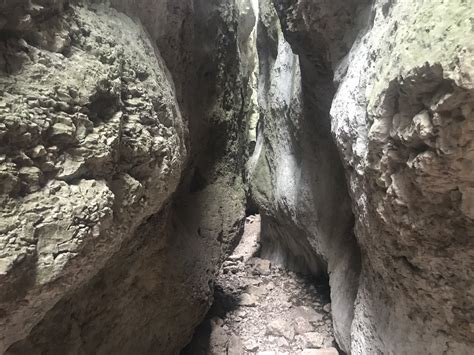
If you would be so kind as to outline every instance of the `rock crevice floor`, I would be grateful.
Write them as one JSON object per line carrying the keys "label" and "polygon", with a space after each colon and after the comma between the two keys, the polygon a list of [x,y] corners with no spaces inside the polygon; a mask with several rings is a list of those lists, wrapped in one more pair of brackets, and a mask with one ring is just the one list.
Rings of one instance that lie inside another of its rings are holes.
{"label": "rock crevice floor", "polygon": [[271,262],[258,257],[260,242],[260,216],[249,216],[246,221],[245,231],[240,243],[232,255],[224,262],[216,281],[214,303],[205,320],[196,330],[194,338],[182,354],[191,355],[226,354],[230,355],[251,354],[270,355],[275,354],[338,355],[333,333],[328,286],[307,276],[297,274]]}

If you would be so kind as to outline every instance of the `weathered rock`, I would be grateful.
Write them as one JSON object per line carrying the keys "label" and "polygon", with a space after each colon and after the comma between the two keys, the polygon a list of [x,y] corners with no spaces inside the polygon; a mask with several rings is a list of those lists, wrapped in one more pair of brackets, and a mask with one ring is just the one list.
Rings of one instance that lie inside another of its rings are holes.
{"label": "weathered rock", "polygon": [[251,261],[251,264],[253,264],[253,272],[257,274],[263,275],[267,275],[270,273],[271,269],[271,262],[268,260],[258,258]]}
{"label": "weathered rock", "polygon": [[255,295],[247,294],[249,293],[244,293],[240,296],[239,303],[239,304],[243,306],[252,307],[256,306],[258,299]]}
{"label": "weathered rock", "polygon": [[294,321],[294,325],[295,333],[298,334],[302,334],[313,331],[313,327],[311,323],[306,319],[305,318],[300,316],[301,317],[297,317]]}
{"label": "weathered rock", "polygon": [[234,335],[233,335],[229,338],[227,346],[227,355],[243,355],[244,353],[243,345],[241,340],[238,336]]}
{"label": "weathered rock", "polygon": [[[6,68],[19,55],[20,45],[29,55],[18,69],[0,76],[0,90],[9,94],[2,95],[3,139],[0,148],[9,169],[8,175],[16,178],[2,194],[1,251],[1,321],[0,341],[2,352],[13,341],[21,339],[60,298],[92,277],[148,217],[159,210],[177,186],[186,160],[185,131],[170,79],[143,29],[124,16],[111,10],[92,12],[86,8],[77,7],[54,20],[73,41],[74,51],[68,56],[47,52],[42,46],[11,39],[10,44],[1,48],[7,59]],[[139,59],[148,76],[143,81],[136,77],[125,78],[136,66]],[[88,128],[82,136],[76,137],[77,128],[85,124]],[[140,109],[130,105],[126,99],[133,97],[140,105]],[[127,28],[119,39],[114,34],[122,26]],[[103,111],[106,104],[113,113],[105,116]],[[162,136],[160,145],[155,144],[158,136]]]}
{"label": "weathered rock", "polygon": [[[256,255],[260,257],[229,295],[244,296],[245,311],[233,314],[237,330],[247,317],[255,317],[257,301],[271,294],[283,295],[272,309],[286,316],[279,325],[268,321],[269,341],[282,349],[322,346],[320,336],[308,327],[332,328],[343,351],[360,354],[387,353],[469,354],[473,346],[471,323],[474,235],[474,110],[472,8],[468,1],[304,0],[244,0],[109,0],[7,0],[0,2],[0,319],[0,352],[10,354],[65,353],[178,353],[212,302],[213,280],[221,263],[233,249],[242,229],[246,197],[249,211],[259,209],[263,215],[262,249],[256,240],[241,250],[224,268],[232,282],[240,275],[243,264]],[[319,312],[294,306],[300,301],[320,310],[324,303],[287,296],[278,287],[299,287],[294,273],[284,273],[283,265],[300,272],[329,276],[332,303]],[[214,353],[242,352],[242,347],[224,323],[213,326]],[[268,327],[257,322],[256,333],[264,337]],[[335,349],[305,349],[303,353],[326,351],[334,354]],[[251,344],[253,351],[271,348],[258,345]]]}
{"label": "weathered rock", "polygon": [[249,342],[245,345],[245,350],[252,352],[258,352],[256,351],[260,348],[259,347],[258,343],[254,340]]}
{"label": "weathered rock", "polygon": [[[303,91],[314,92],[327,75],[334,79],[337,89],[311,95],[318,106],[325,108],[324,98],[335,95],[330,111],[332,131],[343,159],[356,222],[355,233],[363,254],[360,284],[343,279],[331,270],[331,256],[322,248],[315,248],[328,263],[331,286],[339,290],[337,283],[352,292],[335,294],[331,304],[336,336],[342,348],[357,354],[388,353],[469,353],[472,346],[468,316],[471,303],[468,289],[473,280],[473,231],[471,186],[473,181],[472,166],[473,45],[470,40],[472,7],[463,1],[418,3],[380,0],[369,5],[367,1],[297,1],[275,0],[285,37],[299,57]],[[274,169],[275,156],[282,156],[281,147],[299,142],[294,100],[282,109],[293,124],[283,129],[266,121],[264,133],[271,149],[257,170],[253,191],[258,201],[276,201],[266,214],[276,216],[286,226],[288,222],[306,231],[311,224],[298,222],[310,211],[316,211],[318,206],[288,209],[291,188],[278,183],[284,172]],[[302,185],[307,175],[299,159],[286,163],[287,170],[302,174],[288,174],[286,180]],[[340,317],[344,305],[348,308],[358,287],[355,316]],[[308,130],[314,135],[327,131],[327,126]],[[325,192],[321,191],[310,201],[320,201]],[[293,87],[298,87],[300,78],[293,74]],[[303,81],[317,77],[318,81],[305,86]],[[316,244],[325,238],[306,237]],[[292,141],[279,144],[284,136],[292,137]],[[275,196],[275,191],[284,191],[283,197]],[[287,232],[278,239],[291,239]],[[261,187],[270,184],[274,187],[269,190]],[[291,217],[281,218],[283,212]]]}
{"label": "weathered rock", "polygon": [[[136,22],[99,1],[81,2],[43,1],[40,9],[31,9],[22,2],[7,1],[0,5],[3,14],[12,15],[7,22],[0,19],[0,24],[11,37],[1,43],[0,108],[0,178],[2,185],[0,284],[1,289],[0,352],[25,353],[35,350],[62,353],[121,353],[178,352],[191,336],[193,329],[206,313],[212,298],[212,282],[216,268],[232,248],[241,231],[245,197],[242,181],[246,135],[240,128],[246,121],[247,73],[237,47],[246,45],[245,31],[238,38],[237,31],[242,21],[234,1],[208,3],[152,1],[112,1],[113,5],[137,18]],[[175,192],[173,203],[160,214],[156,214]],[[210,136],[223,137],[220,141],[210,140]],[[195,100],[196,92],[206,99]]]}
{"label": "weathered rock", "polygon": [[291,340],[294,338],[294,331],[293,327],[291,323],[283,319],[276,319],[274,320],[268,324],[267,329],[267,334],[273,335],[276,336],[284,336],[286,339]]}
{"label": "weathered rock", "polygon": [[304,346],[310,348],[319,348],[323,347],[324,343],[324,337],[322,334],[315,332],[309,332],[303,334]]}
{"label": "weathered rock", "polygon": [[365,255],[352,336],[353,353],[446,353],[467,354],[472,350],[473,342],[469,327],[469,291],[464,291],[473,280],[473,249],[474,223],[467,207],[469,197],[468,187],[474,182],[472,148],[474,144],[473,116],[469,113],[473,103],[473,44],[469,39],[472,29],[468,24],[473,7],[461,1],[420,3],[378,1],[371,11],[372,25],[363,31],[348,56],[347,74],[342,80],[331,110],[332,128],[346,165],[356,218],[356,234]]}
{"label": "weathered rock", "polygon": [[213,324],[212,329],[209,340],[209,354],[214,355],[225,354],[227,349],[228,336],[224,329],[218,324]]}
{"label": "weathered rock", "polygon": [[318,312],[314,309],[307,306],[301,306],[296,308],[294,312],[297,317],[301,317],[306,320],[310,322],[317,322],[315,323],[321,322],[323,318],[322,314]]}
{"label": "weathered rock", "polygon": [[[248,168],[251,179],[251,193],[262,214],[262,255],[276,264],[283,264],[297,271],[310,272],[316,275],[328,272],[330,277],[334,325],[339,341],[350,344],[350,328],[356,295],[359,269],[359,252],[352,230],[353,217],[344,177],[344,171],[330,131],[329,111],[334,90],[331,67],[324,51],[317,55],[313,50],[325,50],[327,43],[318,39],[313,41],[310,34],[306,34],[303,27],[300,33],[291,37],[283,17],[283,32],[276,12],[271,1],[260,1],[260,28],[258,40],[260,64],[259,101],[261,108],[261,132],[252,158],[256,163]],[[285,8],[284,13],[292,16],[294,10],[306,19],[310,16],[297,1],[290,10]],[[330,36],[339,38],[344,31],[336,28]],[[344,12],[344,16],[351,17],[352,4]],[[334,6],[331,18],[337,18],[338,7]],[[340,56],[341,49],[334,47],[334,55]],[[310,5],[311,1],[305,1],[306,6],[314,10]],[[293,43],[297,36],[299,45]],[[329,21],[322,14],[323,21]]]}

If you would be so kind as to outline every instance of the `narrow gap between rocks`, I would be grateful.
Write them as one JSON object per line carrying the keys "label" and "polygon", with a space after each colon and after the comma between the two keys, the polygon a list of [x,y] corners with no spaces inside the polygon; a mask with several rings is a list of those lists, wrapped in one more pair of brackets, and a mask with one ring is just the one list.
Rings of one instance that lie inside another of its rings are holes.
{"label": "narrow gap between rocks", "polygon": [[193,339],[180,355],[229,354],[250,354],[255,353],[263,355],[280,354],[339,354],[333,333],[328,278],[291,271],[286,267],[260,257],[261,245],[261,216],[257,214],[246,217],[244,233],[239,244],[220,269],[215,283],[214,302],[203,322],[196,328]]}

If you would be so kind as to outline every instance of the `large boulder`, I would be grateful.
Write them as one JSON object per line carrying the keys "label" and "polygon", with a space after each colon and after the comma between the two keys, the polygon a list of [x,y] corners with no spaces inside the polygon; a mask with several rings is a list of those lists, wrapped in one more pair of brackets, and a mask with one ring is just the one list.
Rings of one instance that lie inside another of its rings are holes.
{"label": "large boulder", "polygon": [[[328,74],[335,80],[332,92],[317,91],[311,97],[321,105],[321,98],[334,96],[330,111],[332,132],[342,157],[355,216],[355,234],[362,252],[362,268],[355,305],[354,321],[340,329],[338,340],[343,349],[358,354],[390,353],[468,354],[472,346],[469,315],[472,307],[473,249],[474,222],[472,217],[473,185],[473,83],[472,6],[464,1],[435,1],[414,3],[407,1],[344,1],[274,0],[285,38],[299,56],[302,82],[311,76],[311,66],[318,79],[303,87],[303,91],[316,91]],[[263,174],[269,182],[279,179],[270,165]],[[288,121],[292,121],[294,109],[286,110]],[[288,81],[294,86],[300,81],[296,78]],[[289,171],[299,164],[287,164]],[[334,321],[336,335],[338,331],[336,314]],[[323,190],[314,201],[321,199]],[[300,136],[293,140],[301,143]]]}
{"label": "large boulder", "polygon": [[18,19],[31,15],[31,26],[21,29],[14,17],[3,27],[6,40],[1,43],[0,108],[1,197],[0,352],[25,354],[41,352],[64,353],[177,353],[185,345],[212,302],[213,279],[218,266],[235,244],[243,225],[245,192],[242,181],[246,144],[245,127],[248,77],[239,53],[239,45],[245,44],[249,33],[238,29],[248,21],[240,17],[235,1],[169,4],[165,1],[111,2],[120,12],[101,1],[3,3],[5,13],[18,14]]}
{"label": "large boulder", "polygon": [[47,17],[28,33],[18,32],[23,38],[11,37],[2,43],[3,72],[0,78],[1,102],[1,175],[2,185],[1,253],[1,337],[2,351],[14,340],[21,339],[62,296],[87,280],[100,269],[142,222],[159,210],[177,187],[186,159],[186,131],[175,96],[171,80],[157,51],[140,25],[111,9],[93,10],[79,6],[70,8],[54,17]]}
{"label": "large boulder", "polygon": [[[268,253],[270,257],[288,260],[298,255],[314,273],[318,265],[328,271],[332,290],[335,334],[340,346],[354,353],[468,353],[472,343],[469,325],[469,306],[472,296],[473,244],[472,191],[473,81],[471,6],[462,1],[444,2],[375,1],[345,1],[275,0],[271,3],[262,1],[260,38],[262,132],[250,170],[253,175],[252,194],[264,214],[262,236],[273,243]],[[356,222],[355,232],[362,254],[361,279],[357,279],[358,248],[350,235],[350,213],[339,161],[339,155],[343,161]],[[340,152],[335,152],[329,134],[331,129]],[[272,4],[279,16],[278,24],[271,13]],[[290,264],[298,266],[294,259]]]}
{"label": "large boulder", "polygon": [[473,107],[474,101],[472,24],[473,9],[470,3],[455,1],[410,2],[377,1],[371,12],[371,21],[352,49],[347,59],[347,73],[342,80],[331,109],[332,128],[345,163],[356,217],[356,234],[364,254],[362,271],[352,332],[352,348],[354,353],[369,354],[380,352],[386,353],[465,354],[472,352],[473,342],[470,316],[473,304],[474,236],[473,199],[474,123]]}

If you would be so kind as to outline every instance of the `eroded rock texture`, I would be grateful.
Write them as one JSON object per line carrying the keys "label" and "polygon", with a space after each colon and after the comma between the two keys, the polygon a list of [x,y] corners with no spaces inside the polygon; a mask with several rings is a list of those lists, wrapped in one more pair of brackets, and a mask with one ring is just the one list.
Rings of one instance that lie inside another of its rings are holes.
{"label": "eroded rock texture", "polygon": [[242,227],[245,193],[241,180],[244,160],[248,73],[239,57],[238,46],[245,44],[247,31],[239,32],[244,23],[234,1],[218,2],[133,2],[117,1],[111,4],[132,18],[99,1],[69,2],[53,1],[7,2],[0,4],[9,21],[1,21],[0,136],[2,195],[0,295],[0,352],[17,353],[176,353],[184,346],[210,305],[215,268],[234,245]]}
{"label": "eroded rock texture", "polygon": [[234,247],[242,229],[246,197],[262,213],[262,257],[302,270],[329,275],[334,336],[343,350],[357,354],[469,354],[472,347],[474,192],[472,11],[470,1],[308,0],[193,0],[5,0],[0,2],[0,352],[9,354],[178,353],[210,306],[216,269]]}
{"label": "eroded rock texture", "polygon": [[[177,185],[186,158],[184,126],[172,87],[163,64],[145,32],[131,20],[111,10],[94,12],[84,7],[76,7],[37,26],[58,28],[58,34],[35,32],[37,38],[9,38],[2,42],[3,62],[1,115],[2,163],[2,315],[2,341],[8,342],[22,337],[59,298],[102,268],[105,262],[141,222],[160,209]],[[121,39],[114,35],[121,30]]]}
{"label": "eroded rock texture", "polygon": [[[270,76],[276,82],[282,73],[288,73],[285,82],[297,88],[302,83],[302,97],[311,97],[317,107],[324,108],[325,97],[335,95],[330,109],[331,127],[344,163],[356,222],[355,233],[362,252],[362,267],[352,325],[337,326],[337,304],[333,302],[335,329],[340,346],[357,354],[444,353],[467,354],[472,347],[471,320],[473,283],[473,220],[472,215],[473,157],[473,88],[472,5],[462,1],[443,2],[377,1],[372,4],[362,1],[295,1],[275,0],[274,4],[280,17],[283,32],[293,51],[301,56],[299,67],[291,62]],[[260,164],[265,169],[260,172],[257,163],[255,191],[258,201],[277,201],[265,214],[274,215],[291,214],[292,226],[298,226],[307,214],[320,229],[325,220],[317,212],[328,201],[337,201],[327,193],[329,186],[308,199],[316,206],[287,207],[295,196],[304,196],[304,189],[284,190],[278,182],[284,174],[297,185],[311,174],[299,174],[302,165],[295,159],[287,161],[283,170],[275,169],[275,161],[294,154],[284,154],[286,147],[294,147],[304,142],[298,134],[298,105],[293,95],[292,101],[274,100],[272,107],[284,107],[281,124],[274,126],[265,116],[264,147],[268,158]],[[318,135],[328,128],[317,126],[309,135],[314,138],[311,157],[318,157],[330,144]],[[323,238],[299,232],[328,263],[331,278],[331,256],[317,245]],[[309,169],[316,175],[325,169],[324,164],[336,165],[337,155],[323,155],[323,161]],[[339,218],[337,223],[340,228],[346,214],[341,203],[332,205]],[[273,191],[286,191],[279,195],[258,186],[273,184]],[[328,75],[334,77],[335,85],[322,86]],[[273,53],[283,58],[284,48],[273,46]],[[317,122],[322,112],[312,112],[312,122]],[[321,186],[321,179],[314,184]]]}
{"label": "eroded rock texture", "polygon": [[396,353],[467,354],[472,351],[472,330],[470,326],[473,302],[473,248],[474,224],[473,213],[474,153],[473,78],[474,70],[472,36],[472,5],[462,1],[436,1],[415,3],[404,1],[395,3],[378,1],[372,10],[370,27],[361,36],[349,54],[347,74],[342,81],[331,109],[332,127],[346,165],[357,219],[356,233],[365,255],[353,326],[352,345],[354,353]]}
{"label": "eroded rock texture", "polygon": [[346,189],[343,168],[330,131],[329,112],[333,92],[332,73],[325,57],[312,54],[313,47],[301,47],[297,56],[282,32],[278,15],[270,1],[261,1],[258,38],[260,63],[259,100],[261,108],[261,130],[255,153],[251,160],[255,162],[250,167],[252,194],[262,215],[263,256],[303,270],[308,269],[314,274],[329,273],[333,308],[334,331],[339,342],[350,348],[350,327],[353,314],[353,306],[356,294],[359,265],[358,249],[352,231],[353,220],[349,196]]}

